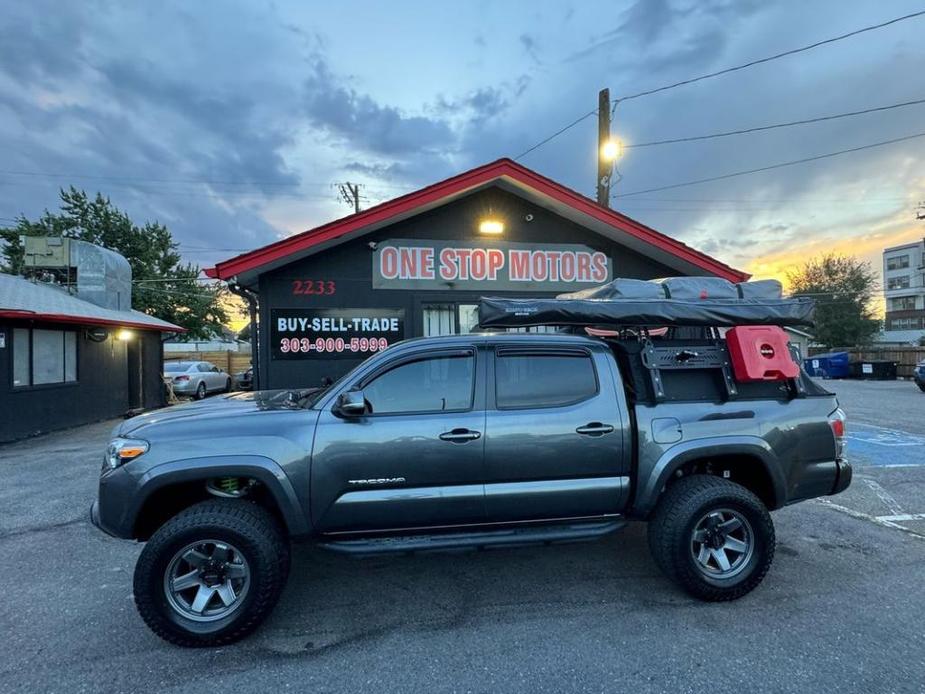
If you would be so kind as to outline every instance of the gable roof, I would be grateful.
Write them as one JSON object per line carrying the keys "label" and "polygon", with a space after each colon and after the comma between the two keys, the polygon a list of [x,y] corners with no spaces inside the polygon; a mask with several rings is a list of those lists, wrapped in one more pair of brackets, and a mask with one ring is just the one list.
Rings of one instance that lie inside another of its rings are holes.
{"label": "gable roof", "polygon": [[598,205],[595,201],[507,158],[503,158],[356,213],[220,262],[205,270],[206,276],[225,280],[235,278],[241,284],[250,285],[264,272],[447,203],[472,192],[492,186],[501,187],[575,222],[687,274],[711,274],[736,282],[748,280],[748,275],[618,212]]}
{"label": "gable roof", "polygon": [[22,277],[0,273],[0,318],[13,318],[96,326],[114,326],[170,332],[186,332],[186,329],[135,310],[116,310],[104,308],[70,294],[57,286],[30,281]]}

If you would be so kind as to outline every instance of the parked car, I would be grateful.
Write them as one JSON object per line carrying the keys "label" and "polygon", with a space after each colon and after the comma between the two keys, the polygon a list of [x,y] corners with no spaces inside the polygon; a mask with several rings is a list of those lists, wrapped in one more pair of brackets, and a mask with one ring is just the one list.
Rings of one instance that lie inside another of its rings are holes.
{"label": "parked car", "polygon": [[923,361],[918,363],[914,369],[913,374],[913,379],[920,389],[925,393],[925,361]]}
{"label": "parked car", "polygon": [[178,395],[187,395],[202,400],[208,393],[221,392],[228,392],[232,390],[232,381],[231,376],[209,362],[201,361],[174,361],[164,363],[164,377],[171,382],[174,392]]}
{"label": "parked car", "polygon": [[[654,344],[631,338],[620,340],[565,335],[497,333],[405,340],[370,358],[326,390],[240,393],[208,406],[184,405],[127,420],[118,427],[108,448],[91,517],[107,534],[147,542],[134,569],[134,598],[143,620],[160,637],[183,646],[212,646],[233,642],[253,630],[270,613],[288,578],[291,540],[312,540],[326,549],[352,555],[550,543],[598,538],[622,528],[629,519],[649,521],[649,546],[660,569],[696,598],[713,601],[737,599],[757,587],[769,569],[775,552],[775,531],[769,511],[810,498],[839,493],[849,486],[853,471],[842,455],[845,418],[834,397],[793,365],[790,380],[736,384],[729,376],[725,341]],[[727,377],[706,378],[714,366]]]}
{"label": "parked car", "polygon": [[244,391],[252,390],[253,386],[253,367],[250,367],[244,371],[235,374],[236,389]]}

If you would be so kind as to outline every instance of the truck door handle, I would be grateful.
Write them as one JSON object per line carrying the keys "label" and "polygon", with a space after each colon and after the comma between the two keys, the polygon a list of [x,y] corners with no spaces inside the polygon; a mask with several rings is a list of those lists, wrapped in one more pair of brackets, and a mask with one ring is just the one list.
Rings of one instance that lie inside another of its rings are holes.
{"label": "truck door handle", "polygon": [[604,435],[614,431],[614,427],[611,425],[603,424],[599,422],[591,422],[583,426],[576,428],[576,432],[581,435],[598,436]]}
{"label": "truck door handle", "polygon": [[465,428],[456,428],[448,432],[441,433],[438,437],[442,440],[457,443],[463,443],[480,438],[481,433],[477,431],[473,431]]}

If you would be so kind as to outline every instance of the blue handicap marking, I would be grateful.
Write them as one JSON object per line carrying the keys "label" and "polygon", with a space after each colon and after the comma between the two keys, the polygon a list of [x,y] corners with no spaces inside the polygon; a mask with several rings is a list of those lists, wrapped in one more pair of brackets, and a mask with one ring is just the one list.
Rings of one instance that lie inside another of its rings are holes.
{"label": "blue handicap marking", "polygon": [[864,465],[887,467],[892,466],[925,466],[925,436],[910,433],[905,431],[854,423],[846,436],[846,453],[849,461]]}

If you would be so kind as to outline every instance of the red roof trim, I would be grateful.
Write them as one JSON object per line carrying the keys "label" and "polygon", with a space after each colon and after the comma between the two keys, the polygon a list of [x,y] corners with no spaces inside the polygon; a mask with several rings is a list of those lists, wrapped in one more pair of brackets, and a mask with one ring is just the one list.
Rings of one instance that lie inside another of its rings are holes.
{"label": "red roof trim", "polygon": [[12,310],[0,310],[0,318],[35,320],[73,324],[100,326],[114,326],[158,331],[163,332],[189,332],[184,328],[170,328],[132,321],[119,321],[107,319],[76,316],[64,314],[36,313],[38,312]]}
{"label": "red roof trim", "polygon": [[352,232],[369,225],[381,222],[473,187],[506,176],[598,220],[617,228],[716,275],[732,281],[744,281],[750,276],[615,211],[602,207],[592,200],[507,158],[495,161],[349,216],[287,238],[219,263],[205,270],[206,275],[213,278],[226,279]]}

